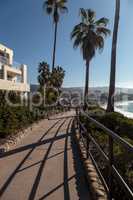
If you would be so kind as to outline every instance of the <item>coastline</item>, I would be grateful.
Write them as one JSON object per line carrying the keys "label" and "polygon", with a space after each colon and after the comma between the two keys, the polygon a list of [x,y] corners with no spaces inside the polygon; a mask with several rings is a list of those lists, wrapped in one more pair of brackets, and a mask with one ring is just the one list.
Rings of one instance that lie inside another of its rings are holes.
{"label": "coastline", "polygon": [[[123,101],[125,102],[116,102],[115,104],[115,112],[121,113],[122,114],[126,117],[131,118],[129,119],[133,119],[133,113],[131,112],[124,111],[121,109],[116,107],[117,106],[129,105],[127,104],[130,103],[128,102],[133,103],[133,101]],[[106,109],[107,104],[103,104],[105,105],[100,105],[101,108]]]}
{"label": "coastline", "polygon": [[125,101],[123,102],[116,102],[115,104],[116,106],[115,107],[115,111],[120,113],[129,118],[133,119],[133,112],[124,111],[121,109],[116,107],[117,106],[124,106],[122,105],[127,106],[128,106],[128,103],[133,103],[133,101]]}

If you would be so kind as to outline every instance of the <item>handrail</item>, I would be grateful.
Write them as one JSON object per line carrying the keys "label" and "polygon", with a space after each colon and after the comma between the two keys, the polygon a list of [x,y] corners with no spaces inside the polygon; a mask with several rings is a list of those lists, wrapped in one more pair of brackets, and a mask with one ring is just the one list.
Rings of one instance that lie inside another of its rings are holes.
{"label": "handrail", "polygon": [[[102,174],[99,169],[97,164],[92,155],[90,151],[89,154],[93,163],[95,166],[97,172],[100,177],[105,189],[108,195],[109,192],[109,189],[106,183]],[[97,146],[99,150],[106,160],[108,160],[107,156],[105,154],[98,144],[97,145]],[[87,145],[85,144],[84,139],[82,134],[82,130],[81,132],[81,135],[83,144],[86,149],[87,149]],[[82,125],[80,121],[79,122],[80,126],[83,128],[86,133],[87,133],[87,131],[83,125]],[[93,138],[89,135],[88,135],[91,140]],[[95,140],[91,141],[94,142],[95,145],[97,143],[93,141]]]}
{"label": "handrail", "polygon": [[117,134],[109,129],[109,128],[106,127],[102,124],[94,119],[88,115],[86,115],[88,114],[82,111],[82,115],[83,114],[92,122],[97,126],[103,130],[114,139],[116,139],[117,142],[120,143],[126,148],[133,153],[133,146],[127,142],[127,141],[122,138]]}
{"label": "handrail", "polygon": [[[83,133],[86,134],[87,141],[89,139],[98,150],[100,154],[104,157],[105,161],[108,163],[109,169],[109,178],[108,189],[106,184],[107,184],[105,180],[100,172],[100,170],[98,167],[97,163],[94,158],[92,153],[90,151],[89,146],[87,147],[83,142],[83,144],[86,149],[87,159],[89,155],[91,159],[102,182],[107,192],[109,188],[109,199],[112,199],[113,182],[113,178],[116,178],[119,182],[125,191],[129,192],[127,193],[129,197],[129,198],[133,197],[133,192],[124,179],[120,174],[114,165],[114,158],[113,147],[114,141],[121,145],[125,148],[131,153],[133,153],[133,146],[126,141],[108,128],[88,115],[87,113],[82,110],[79,110],[75,113],[77,113],[76,119],[78,124],[79,132],[81,135],[83,137]],[[90,134],[86,128],[82,123],[79,116],[81,116],[79,115],[84,116],[97,127],[101,128],[108,136],[109,138],[109,156],[103,151],[101,147],[91,134]],[[82,137],[82,141],[83,139]]]}

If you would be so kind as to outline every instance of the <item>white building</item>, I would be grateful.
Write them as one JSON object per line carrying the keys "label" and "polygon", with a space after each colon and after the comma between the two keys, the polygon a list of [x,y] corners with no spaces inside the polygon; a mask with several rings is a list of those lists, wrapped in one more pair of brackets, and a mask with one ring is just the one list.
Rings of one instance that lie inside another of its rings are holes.
{"label": "white building", "polygon": [[14,67],[13,64],[13,50],[1,44],[0,45],[0,90],[15,91],[19,92],[26,93],[30,91],[30,87],[27,81],[27,66],[23,64],[19,65],[21,66]]}

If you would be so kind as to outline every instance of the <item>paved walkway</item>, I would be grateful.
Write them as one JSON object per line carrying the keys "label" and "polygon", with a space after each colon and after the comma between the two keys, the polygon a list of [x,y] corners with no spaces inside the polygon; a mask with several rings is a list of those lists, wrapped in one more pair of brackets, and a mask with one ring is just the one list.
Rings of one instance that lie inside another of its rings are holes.
{"label": "paved walkway", "polygon": [[[83,170],[79,159],[77,149],[72,137],[71,128],[72,119],[68,118],[63,118],[61,115],[61,120],[58,119],[54,120],[44,120],[39,123],[32,133],[25,137],[15,148],[4,154],[2,158],[0,158],[0,200],[41,200],[45,199],[52,200],[90,200],[89,196],[88,187],[85,181],[84,176]],[[71,115],[72,113],[67,112],[65,116]]]}

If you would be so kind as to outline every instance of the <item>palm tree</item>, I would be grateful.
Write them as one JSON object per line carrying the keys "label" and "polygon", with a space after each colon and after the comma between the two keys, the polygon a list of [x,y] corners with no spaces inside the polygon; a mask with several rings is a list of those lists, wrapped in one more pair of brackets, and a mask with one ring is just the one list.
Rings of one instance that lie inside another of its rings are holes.
{"label": "palm tree", "polygon": [[55,88],[57,88],[58,92],[59,94],[60,92],[61,86],[62,86],[65,75],[65,71],[64,70],[61,66],[58,66],[54,68],[51,74],[51,85]]}
{"label": "palm tree", "polygon": [[67,0],[46,0],[43,5],[43,7],[48,15],[52,15],[55,26],[54,39],[53,55],[52,66],[52,70],[54,69],[55,63],[56,50],[57,34],[58,23],[60,18],[60,13],[63,13],[68,11],[67,7],[65,5],[67,2]]}
{"label": "palm tree", "polygon": [[110,79],[109,94],[108,99],[107,112],[114,112],[114,102],[115,86],[116,70],[116,57],[117,45],[118,31],[119,25],[120,5],[120,0],[116,0],[116,4],[115,17],[114,27],[113,36],[112,45],[111,62],[111,66]]}
{"label": "palm tree", "polygon": [[38,81],[40,85],[40,90],[42,91],[44,88],[45,86],[46,88],[50,86],[50,67],[48,63],[43,61],[44,62],[40,62],[38,68],[38,73],[39,73],[38,77]]}
{"label": "palm tree", "polygon": [[74,28],[71,34],[71,39],[74,39],[74,42],[73,47],[75,48],[80,47],[81,50],[83,55],[83,58],[86,62],[86,73],[85,84],[84,101],[86,102],[88,95],[89,74],[89,70],[90,62],[95,55],[97,49],[101,50],[99,51],[103,50],[104,44],[104,39],[109,33],[110,35],[110,30],[106,28],[109,21],[108,19],[103,17],[98,20],[96,20],[95,12],[90,9],[85,9],[81,8],[80,10],[81,22],[77,25]]}

